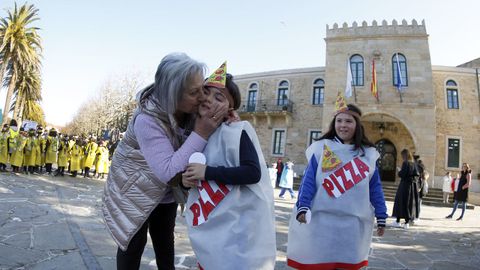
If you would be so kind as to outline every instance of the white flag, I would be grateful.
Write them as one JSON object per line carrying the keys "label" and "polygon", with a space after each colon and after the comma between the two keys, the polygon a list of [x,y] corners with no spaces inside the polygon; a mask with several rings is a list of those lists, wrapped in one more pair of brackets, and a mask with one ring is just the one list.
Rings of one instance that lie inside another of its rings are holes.
{"label": "white flag", "polygon": [[352,96],[352,84],[353,82],[350,63],[350,61],[348,58],[347,65],[347,78],[345,91],[345,95],[347,98]]}
{"label": "white flag", "polygon": [[400,65],[399,62],[398,53],[395,54],[396,58],[397,66],[396,64],[397,74],[397,79],[396,83],[397,89],[400,93],[403,89],[402,90],[403,83],[402,78]]}

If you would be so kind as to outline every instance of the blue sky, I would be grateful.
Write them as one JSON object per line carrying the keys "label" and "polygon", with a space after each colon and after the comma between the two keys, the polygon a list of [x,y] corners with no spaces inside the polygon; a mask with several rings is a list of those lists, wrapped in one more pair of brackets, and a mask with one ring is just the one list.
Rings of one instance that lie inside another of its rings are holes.
{"label": "blue sky", "polygon": [[[398,21],[415,19],[420,23],[424,18],[429,36],[430,52],[433,65],[455,66],[479,57],[480,39],[480,20],[477,20],[480,1],[470,0],[427,0],[381,1],[374,0],[356,1],[352,0],[322,1],[249,0],[235,1],[160,1],[85,0],[79,1],[41,0],[27,2],[39,8],[40,21],[35,24],[40,28],[44,47],[42,76],[43,80],[43,106],[47,122],[62,125],[70,120],[83,102],[94,96],[107,80],[132,73],[141,73],[147,83],[153,80],[155,70],[162,57],[170,52],[181,51],[205,63],[213,70],[227,59],[229,72],[235,75],[263,71],[303,67],[325,66],[325,29],[327,25],[367,21],[370,26],[373,19],[380,23],[384,18],[390,23],[394,18]],[[1,0],[0,5],[0,16],[6,16],[6,9],[13,7],[15,1]],[[5,88],[0,92],[0,107],[4,104]]]}

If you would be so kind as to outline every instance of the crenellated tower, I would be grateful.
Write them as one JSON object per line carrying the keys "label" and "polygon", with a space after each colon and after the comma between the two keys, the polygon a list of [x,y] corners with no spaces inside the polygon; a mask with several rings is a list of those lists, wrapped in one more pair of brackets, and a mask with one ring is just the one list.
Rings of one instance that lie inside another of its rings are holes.
{"label": "crenellated tower", "polygon": [[326,25],[326,39],[333,38],[350,38],[354,37],[356,38],[360,37],[367,38],[381,36],[385,37],[388,36],[423,36],[427,37],[426,29],[424,20],[421,21],[423,22],[419,25],[415,19],[410,24],[403,18],[401,25],[394,19],[390,25],[384,19],[380,25],[374,19],[369,27],[366,21],[363,21],[361,25],[354,21],[350,27],[345,21],[341,27],[336,23],[334,23],[332,28],[329,28],[329,25]]}
{"label": "crenellated tower", "polygon": [[[327,131],[334,109],[334,103],[337,92],[346,90],[347,64],[349,58],[352,62],[352,75],[356,77],[357,83],[354,87],[357,96],[348,98],[347,102],[357,104],[364,112],[363,118],[368,125],[367,130],[376,126],[380,122],[387,126],[405,130],[405,140],[398,140],[399,136],[392,133],[385,133],[382,137],[389,140],[399,147],[405,147],[421,155],[428,167],[433,167],[435,159],[435,93],[433,87],[432,68],[426,27],[424,20],[419,25],[415,19],[408,23],[405,19],[399,23],[394,19],[390,24],[385,19],[380,24],[373,20],[370,26],[365,20],[359,25],[356,21],[349,25],[343,22],[342,27],[335,23],[331,28],[327,24],[326,31],[325,104],[323,114],[322,128]],[[377,84],[379,95],[378,102],[371,94],[370,87],[372,80],[372,61],[375,61]],[[397,54],[401,65],[401,80],[404,84],[400,93],[396,87],[397,75]],[[381,139],[375,132],[369,132],[374,141]]]}

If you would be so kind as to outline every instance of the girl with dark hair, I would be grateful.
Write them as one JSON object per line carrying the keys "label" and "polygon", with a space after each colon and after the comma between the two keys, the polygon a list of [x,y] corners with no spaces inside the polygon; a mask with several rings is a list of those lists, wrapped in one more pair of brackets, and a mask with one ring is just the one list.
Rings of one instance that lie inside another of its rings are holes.
{"label": "girl with dark hair", "polygon": [[462,202],[462,211],[461,215],[457,220],[457,221],[462,220],[466,209],[466,204],[468,200],[468,194],[469,188],[471,184],[471,171],[470,167],[468,163],[463,163],[462,168],[461,175],[459,180],[458,185],[454,191],[454,205],[451,214],[446,217],[447,219],[451,219],[453,216],[458,206],[459,202]]}
{"label": "girl with dark hair", "polygon": [[[273,190],[258,138],[254,129],[247,121],[237,121],[230,124],[223,123],[209,139],[204,151],[207,165],[196,163],[189,164],[182,180],[184,186],[191,187],[186,208],[186,218],[191,245],[201,269],[249,269],[270,270],[274,269],[276,253]],[[225,85],[217,85],[207,80],[205,92],[206,100],[199,110],[200,115],[207,112],[220,104],[229,104],[229,121],[236,116],[235,112],[240,106],[240,92],[231,75],[227,74]],[[214,74],[221,74],[218,70]]]}
{"label": "girl with dark hair", "polygon": [[418,200],[418,194],[416,182],[416,178],[419,174],[412,155],[408,149],[402,149],[401,154],[403,161],[401,169],[398,168],[398,175],[401,179],[396,193],[392,216],[396,217],[396,221],[392,223],[392,227],[403,227],[400,223],[401,218],[405,219],[403,226],[405,229],[409,229],[409,222],[413,220],[419,211]]}
{"label": "girl with dark hair", "polygon": [[[364,132],[364,128],[360,121],[361,111],[358,107],[352,104],[348,104],[346,111],[350,112],[349,116],[343,115],[337,120],[337,114],[331,122],[329,126],[328,132],[323,135],[319,140],[325,139],[334,140],[338,140],[343,143],[345,143],[343,140],[347,139],[349,141],[345,144],[352,144],[354,149],[354,150],[358,150],[363,154],[364,147],[376,147],[373,143],[369,141]],[[336,127],[337,121],[342,124],[342,122],[352,124],[352,117],[355,122],[354,129],[339,128],[338,132]]]}
{"label": "girl with dark hair", "polygon": [[328,132],[320,139],[307,148],[306,153],[308,164],[299,190],[298,199],[293,211],[289,229],[287,253],[288,265],[297,269],[359,269],[367,265],[375,216],[377,220],[377,234],[381,237],[384,233],[385,221],[388,216],[378,170],[376,164],[379,154],[365,135],[363,127],[360,120],[361,112],[359,108],[351,104],[347,105],[340,93],[337,98],[335,114]]}

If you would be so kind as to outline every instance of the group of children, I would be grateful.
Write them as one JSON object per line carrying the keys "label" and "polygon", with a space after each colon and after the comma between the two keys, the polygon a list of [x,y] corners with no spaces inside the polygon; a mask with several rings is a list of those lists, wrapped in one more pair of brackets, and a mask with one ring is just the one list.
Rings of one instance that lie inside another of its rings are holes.
{"label": "group of children", "polygon": [[18,173],[22,172],[26,174],[43,173],[43,167],[48,175],[52,175],[53,164],[56,164],[57,169],[54,174],[56,176],[64,176],[66,170],[71,173],[71,176],[76,177],[79,171],[85,177],[90,177],[90,171],[95,171],[94,175],[98,178],[104,178],[104,174],[108,173],[109,163],[109,152],[106,141],[101,140],[97,142],[96,137],[92,134],[86,140],[78,137],[59,134],[54,127],[47,131],[39,124],[35,129],[31,128],[27,130],[23,128],[18,129],[17,122],[11,119],[10,124],[4,124],[0,134],[0,171],[7,172],[7,164],[10,164],[12,173]]}

